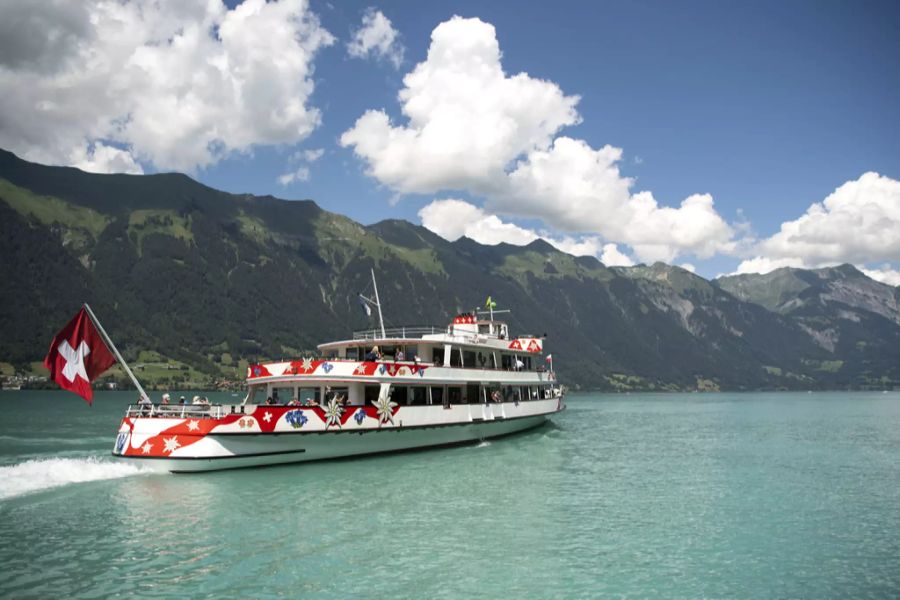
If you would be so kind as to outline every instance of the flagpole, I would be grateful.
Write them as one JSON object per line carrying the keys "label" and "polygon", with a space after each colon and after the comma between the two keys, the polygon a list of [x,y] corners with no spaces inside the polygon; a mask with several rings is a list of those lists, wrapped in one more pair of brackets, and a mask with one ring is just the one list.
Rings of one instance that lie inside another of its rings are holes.
{"label": "flagpole", "polygon": [[375,278],[374,269],[370,269],[371,272],[375,297],[375,302],[378,309],[378,313],[382,337],[383,339],[386,338],[386,334],[384,324],[381,306],[377,288],[377,284]]}
{"label": "flagpole", "polygon": [[110,338],[105,331],[94,313],[87,303],[84,303],[84,307],[100,334],[104,341],[115,356],[140,393],[141,397],[150,400],[148,396]]}

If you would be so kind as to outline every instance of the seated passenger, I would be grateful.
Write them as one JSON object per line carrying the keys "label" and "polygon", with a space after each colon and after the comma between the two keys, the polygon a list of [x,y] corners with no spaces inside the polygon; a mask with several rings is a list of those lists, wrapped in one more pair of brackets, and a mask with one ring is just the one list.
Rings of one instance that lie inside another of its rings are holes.
{"label": "seated passenger", "polygon": [[300,402],[298,398],[292,398],[292,400],[287,404],[290,406],[299,406],[300,404]]}
{"label": "seated passenger", "polygon": [[398,361],[403,361],[405,360],[405,356],[403,351],[401,350],[403,349],[398,349],[396,353],[394,358],[395,362]]}

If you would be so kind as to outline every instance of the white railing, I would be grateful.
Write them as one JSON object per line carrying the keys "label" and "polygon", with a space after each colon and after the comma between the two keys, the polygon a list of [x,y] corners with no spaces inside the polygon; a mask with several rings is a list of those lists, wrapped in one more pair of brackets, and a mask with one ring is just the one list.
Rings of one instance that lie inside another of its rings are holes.
{"label": "white railing", "polygon": [[212,418],[216,419],[224,417],[227,414],[224,407],[220,405],[213,405],[177,404],[173,405],[155,404],[133,404],[128,406],[126,413],[126,417],[147,417],[170,418]]}
{"label": "white railing", "polygon": [[446,328],[442,328],[430,326],[419,326],[415,327],[404,327],[385,329],[385,336],[382,336],[380,329],[376,329],[357,331],[353,331],[353,340],[367,340],[382,339],[383,337],[400,339],[407,338],[417,338],[425,335],[429,335],[446,333]]}

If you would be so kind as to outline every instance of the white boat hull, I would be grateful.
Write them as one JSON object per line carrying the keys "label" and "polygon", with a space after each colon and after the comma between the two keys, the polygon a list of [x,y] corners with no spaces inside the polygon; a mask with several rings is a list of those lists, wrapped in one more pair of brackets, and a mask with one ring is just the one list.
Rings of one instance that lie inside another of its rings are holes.
{"label": "white boat hull", "polygon": [[509,420],[461,424],[436,427],[399,428],[359,431],[333,431],[318,433],[296,433],[223,436],[210,435],[227,453],[212,457],[188,456],[173,458],[156,457],[118,456],[120,460],[131,462],[163,472],[197,472],[294,463],[461,444],[504,436],[536,427],[546,422],[546,414]]}
{"label": "white boat hull", "polygon": [[252,405],[217,406],[202,410],[173,407],[164,411],[158,409],[147,416],[139,415],[126,416],[120,427],[113,454],[121,459],[162,471],[184,472],[216,470],[310,461],[457,444],[507,435],[541,425],[549,416],[563,409],[562,398],[513,403],[394,407],[380,412],[373,406],[347,406],[339,414],[327,412],[320,407],[303,407]]}

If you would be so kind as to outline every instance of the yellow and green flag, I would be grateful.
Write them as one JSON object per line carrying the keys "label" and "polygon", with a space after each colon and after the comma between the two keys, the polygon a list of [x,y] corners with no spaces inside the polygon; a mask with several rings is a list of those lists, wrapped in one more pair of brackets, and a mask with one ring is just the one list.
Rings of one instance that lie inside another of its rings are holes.
{"label": "yellow and green flag", "polygon": [[497,306],[496,302],[492,300],[491,296],[488,296],[486,301],[485,304],[485,308],[491,309],[495,309]]}

